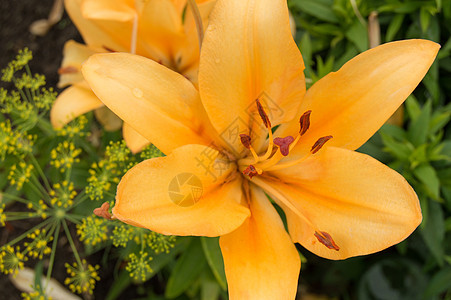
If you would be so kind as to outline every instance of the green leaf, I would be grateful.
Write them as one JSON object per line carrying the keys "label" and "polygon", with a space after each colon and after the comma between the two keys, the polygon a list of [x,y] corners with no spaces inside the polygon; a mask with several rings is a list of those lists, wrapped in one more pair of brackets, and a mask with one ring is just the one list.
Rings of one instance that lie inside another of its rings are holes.
{"label": "green leaf", "polygon": [[447,125],[451,118],[451,111],[445,111],[447,112],[439,113],[435,113],[430,121],[429,128],[429,134],[433,135],[443,128],[443,127]]}
{"label": "green leaf", "polygon": [[401,27],[402,24],[405,16],[404,14],[397,14],[391,21],[387,30],[385,41],[388,42],[392,41],[398,32]]}
{"label": "green leaf", "polygon": [[364,51],[368,50],[368,44],[369,46],[368,38],[368,34],[366,26],[365,26],[357,20],[355,20],[355,21],[351,27],[349,28],[345,34],[346,38],[352,42],[357,48],[360,52],[364,52]]}
{"label": "green leaf", "polygon": [[311,39],[309,34],[307,32],[302,35],[302,36],[299,47],[300,47],[301,52],[306,68],[306,76],[308,77],[310,76],[312,61],[312,52],[313,52]]}
{"label": "green leaf", "polygon": [[434,198],[435,200],[439,200],[440,183],[439,179],[435,170],[435,169],[428,164],[424,164],[414,169],[413,173],[426,187],[429,192]]}
{"label": "green leaf", "polygon": [[328,5],[324,4],[319,1],[315,0],[300,0],[296,1],[296,6],[300,8],[302,11],[315,17],[321,20],[332,23],[338,23],[339,21],[332,9],[332,5]]}
{"label": "green leaf", "polygon": [[177,261],[177,262],[169,278],[166,289],[165,294],[166,297],[171,299],[176,297],[180,295],[190,287],[196,280],[206,265],[206,261],[204,257],[200,240],[197,238],[193,238],[190,243],[188,247]]}
{"label": "green leaf", "polygon": [[208,275],[210,276],[203,276],[201,282],[201,288],[200,286],[201,292],[201,300],[214,300],[219,299],[221,291],[220,287],[212,275]]}
{"label": "green leaf", "polygon": [[421,108],[418,101],[414,95],[413,94],[409,96],[405,102],[406,109],[410,119],[415,120],[421,113]]}
{"label": "green leaf", "polygon": [[442,267],[444,263],[444,258],[443,241],[445,233],[444,225],[444,218],[442,209],[440,204],[430,200],[428,204],[429,208],[426,225],[421,229],[421,234],[427,246],[431,252],[437,262]]}
{"label": "green leaf", "polygon": [[434,297],[434,296],[438,296],[442,293],[450,289],[451,289],[451,267],[447,266],[449,267],[444,268],[434,275],[430,281],[424,293],[423,298],[424,299],[430,299]]}
{"label": "green leaf", "polygon": [[118,298],[121,294],[131,283],[131,279],[128,271],[124,270],[122,270],[119,275],[119,277],[115,279],[113,283],[109,289],[107,294],[105,298],[105,300],[114,300]]}
{"label": "green leaf", "polygon": [[424,32],[428,29],[431,15],[428,10],[424,7],[423,6],[420,10],[420,22],[423,33]]}
{"label": "green leaf", "polygon": [[224,263],[221,251],[219,244],[219,238],[214,238],[202,237],[201,240],[203,249],[208,263],[211,269],[213,274],[223,290],[227,290],[227,284],[225,272],[224,267]]}
{"label": "green leaf", "polygon": [[417,118],[413,119],[409,127],[408,132],[409,141],[415,146],[418,146],[425,143],[427,140],[429,126],[429,122],[431,117],[431,103],[429,100],[423,107],[420,113]]}
{"label": "green leaf", "polygon": [[392,154],[399,159],[403,161],[407,161],[409,158],[413,150],[409,145],[402,142],[400,142],[396,141],[393,137],[383,132],[380,133],[383,142],[385,146],[384,150],[387,151]]}

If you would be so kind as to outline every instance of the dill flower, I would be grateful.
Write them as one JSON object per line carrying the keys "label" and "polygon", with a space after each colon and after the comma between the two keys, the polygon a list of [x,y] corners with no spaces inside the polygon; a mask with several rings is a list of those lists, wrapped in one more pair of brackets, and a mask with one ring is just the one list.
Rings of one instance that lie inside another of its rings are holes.
{"label": "dill flower", "polygon": [[90,244],[90,245],[94,246],[99,243],[106,241],[108,238],[108,234],[107,236],[108,230],[107,221],[102,218],[97,218],[92,216],[88,216],[82,220],[82,224],[77,224],[77,233],[80,237],[80,241],[83,241],[86,245]]}
{"label": "dill flower", "polygon": [[25,163],[26,162],[20,162],[19,165],[15,164],[10,168],[10,172],[8,176],[8,179],[11,185],[16,186],[16,190],[21,190],[24,184],[28,182],[32,174],[33,169],[33,165]]}
{"label": "dill flower", "polygon": [[161,157],[165,155],[156,147],[152,144],[145,147],[140,154],[140,157],[143,159],[149,159],[157,157]]}
{"label": "dill flower", "polygon": [[16,147],[18,140],[19,134],[15,132],[13,132],[10,120],[7,120],[3,122],[0,122],[0,159],[3,160],[7,154],[11,154],[15,152]]}
{"label": "dill flower", "polygon": [[42,259],[42,257],[51,253],[51,248],[47,246],[49,242],[53,240],[53,236],[47,236],[47,232],[45,229],[39,230],[41,229],[36,229],[35,231],[27,235],[27,238],[31,239],[31,242],[24,242],[25,252],[30,258],[37,258]]}
{"label": "dill flower", "polygon": [[56,183],[53,185],[53,189],[49,192],[50,197],[51,195],[51,199],[50,201],[53,206],[67,208],[73,205],[73,199],[76,197],[77,193],[74,189],[74,185],[73,182],[69,182],[66,180],[61,183]]}
{"label": "dill flower", "polygon": [[112,234],[111,239],[114,246],[115,247],[126,247],[128,242],[131,240],[133,229],[131,226],[123,224],[118,224],[120,225],[115,226],[112,232]]}
{"label": "dill flower", "polygon": [[[32,202],[30,202],[27,204],[27,208],[35,210],[36,215],[41,217],[42,219],[46,219],[48,215],[48,207],[44,202],[43,200],[39,200],[37,204]],[[32,215],[31,212],[30,215]]]}
{"label": "dill flower", "polygon": [[5,204],[1,204],[0,207],[0,225],[1,227],[5,226],[6,219],[6,215],[4,210],[5,208]]}
{"label": "dill flower", "polygon": [[148,246],[157,254],[162,253],[169,253],[171,248],[172,249],[175,245],[176,238],[175,236],[171,236],[165,235],[151,231],[150,233],[146,235],[146,238]]}
{"label": "dill flower", "polygon": [[51,159],[50,164],[54,166],[62,172],[64,172],[68,169],[72,168],[72,165],[79,162],[81,160],[78,158],[82,151],[81,149],[76,149],[74,144],[71,142],[65,141],[58,144],[56,148],[51,150]]}
{"label": "dill flower", "polygon": [[58,136],[61,136],[69,138],[80,137],[84,137],[89,136],[89,132],[85,132],[84,130],[88,121],[87,117],[83,115],[80,116],[63,127],[58,129],[56,129]]}
{"label": "dill flower", "polygon": [[27,261],[27,257],[22,253],[21,254],[19,246],[14,247],[7,245],[0,248],[0,272],[6,274],[10,274],[17,275],[18,271],[24,267],[24,262]]}
{"label": "dill flower", "polygon": [[130,273],[130,277],[136,280],[143,282],[148,278],[153,271],[149,263],[153,258],[151,257],[145,252],[141,250],[138,254],[132,253],[129,256],[129,261],[125,269]]}
{"label": "dill flower", "polygon": [[83,258],[81,265],[74,263],[71,265],[67,263],[65,265],[67,273],[70,276],[66,278],[64,282],[69,288],[73,292],[80,293],[87,293],[92,294],[95,287],[95,283],[100,280],[98,273],[99,265],[93,266],[87,263]]}
{"label": "dill flower", "polygon": [[33,291],[29,292],[25,292],[21,293],[22,298],[25,300],[52,300],[52,297],[47,296],[41,285],[32,285]]}

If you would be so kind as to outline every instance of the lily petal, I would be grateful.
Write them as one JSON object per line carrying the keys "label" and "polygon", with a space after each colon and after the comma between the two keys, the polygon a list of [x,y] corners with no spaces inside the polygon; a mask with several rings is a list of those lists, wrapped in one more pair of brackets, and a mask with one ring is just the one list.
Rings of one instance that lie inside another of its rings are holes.
{"label": "lily petal", "polygon": [[102,106],[94,111],[94,114],[96,118],[105,130],[110,131],[114,131],[118,130],[122,127],[123,121],[119,118],[105,106]]}
{"label": "lily petal", "polygon": [[82,67],[84,77],[101,101],[123,120],[167,155],[177,147],[188,144],[200,144],[209,145],[212,139],[207,134],[209,121],[199,99],[198,92],[186,78],[151,60],[136,55],[121,53],[92,55]]}
{"label": "lily petal", "polygon": [[269,299],[295,299],[301,262],[296,249],[285,229],[279,216],[261,189],[254,187],[251,191],[250,207],[252,215],[235,231],[220,238],[220,245],[223,255],[230,299]]}
{"label": "lily petal", "polygon": [[[412,188],[402,176],[393,170],[369,156],[350,150],[332,147],[327,147],[299,165],[272,173],[272,178],[277,177],[281,181],[266,180],[266,184],[284,196],[297,211],[288,208],[285,201],[280,196],[274,198],[283,207],[287,217],[289,232],[294,241],[299,243],[312,252],[320,256],[331,259],[344,259],[349,257],[368,254],[380,251],[400,242],[410,235],[421,222],[422,218],[420,205],[417,196]],[[339,247],[338,251],[333,250],[320,243],[315,236],[315,231],[328,233]],[[298,216],[303,215],[310,223]]]}
{"label": "lily petal", "polygon": [[[319,137],[332,135],[333,139],[327,145],[355,150],[367,141],[384,123],[395,111],[420,82],[433,62],[441,45],[425,40],[405,40],[385,44],[367,51],[357,56],[344,65],[339,71],[329,74],[313,85],[307,92],[300,108],[299,115],[311,109],[310,127],[293,153],[298,152],[307,153],[309,149]],[[292,122],[289,131],[294,132],[299,129],[299,117]],[[282,128],[276,135],[283,137],[287,129]]]}
{"label": "lily petal", "polygon": [[84,61],[90,56],[96,53],[105,52],[100,49],[96,49],[76,42],[72,40],[70,40],[65,43],[63,53],[63,60],[61,66],[59,70],[60,76],[58,84],[59,89],[73,84],[82,82],[84,80],[81,71],[81,66]]}
{"label": "lily petal", "polygon": [[93,20],[86,19],[83,15],[81,9],[83,0],[65,0],[65,7],[67,12],[82,36],[84,41],[90,46],[99,47],[103,47],[108,49],[112,49],[116,51],[128,51],[130,44],[130,38],[132,30],[132,22],[123,23],[123,22],[107,22],[99,20],[96,22]]}
{"label": "lily petal", "polygon": [[130,126],[126,123],[123,123],[123,137],[125,141],[127,146],[131,151],[131,152],[136,154],[137,153],[143,150],[146,146],[150,144],[150,142]]}
{"label": "lily petal", "polygon": [[[221,133],[226,132],[232,125],[237,133],[229,142],[232,151],[240,153],[243,149],[238,137],[239,132],[249,134],[250,126],[254,129],[252,133],[261,138],[266,138],[267,132],[261,134],[265,129],[258,115],[255,99],[259,98],[266,107],[272,124],[276,125],[290,120],[295,116],[305,91],[305,87],[303,71],[304,67],[302,57],[291,35],[287,5],[285,0],[258,0],[224,1],[219,0],[211,13],[210,22],[205,34],[201,53],[199,75],[199,87],[202,101],[216,130]],[[254,141],[257,136],[252,136]]]}
{"label": "lily petal", "polygon": [[224,183],[232,172],[236,172],[234,164],[226,164],[219,168],[217,164],[221,158],[218,151],[202,145],[187,145],[176,149],[169,156],[147,160],[130,169],[122,179],[118,187],[115,206],[113,210],[113,215],[122,221],[132,225],[146,228],[167,235],[180,235],[219,236],[230,232],[239,227],[250,214],[248,208],[240,204],[242,193],[241,188],[242,180],[240,176],[236,177],[231,182]]}
{"label": "lily petal", "polygon": [[77,117],[88,112],[103,106],[103,104],[89,88],[77,84],[65,89],[57,98],[52,107],[50,114],[50,119],[54,128],[61,128],[68,123]]}
{"label": "lily petal", "polygon": [[82,0],[81,9],[83,17],[90,19],[109,20],[113,20],[123,22],[132,21],[136,13],[134,6],[134,1],[114,0]]}

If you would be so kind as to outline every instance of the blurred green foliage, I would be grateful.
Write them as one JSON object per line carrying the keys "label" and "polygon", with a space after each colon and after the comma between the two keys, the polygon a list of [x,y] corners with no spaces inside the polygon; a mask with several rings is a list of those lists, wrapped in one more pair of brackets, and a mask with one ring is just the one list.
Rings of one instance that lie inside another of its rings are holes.
{"label": "blurred green foliage", "polygon": [[435,41],[442,46],[435,62],[422,82],[406,102],[404,116],[399,126],[386,124],[359,151],[369,154],[401,173],[414,188],[420,199],[423,215],[423,222],[413,235],[400,244],[375,255],[350,259],[339,262],[332,262],[315,257],[303,249],[299,250],[308,258],[301,271],[301,286],[305,285],[308,292],[343,299],[451,299],[451,128],[450,124],[451,110],[451,0],[402,1],[398,0],[372,0],[368,1],[338,0],[289,0],[288,4],[297,24],[296,41],[302,52],[306,67],[305,71],[309,86],[330,72],[338,70],[344,63],[356,55],[368,49],[371,42],[378,37],[368,31],[370,13],[379,22],[380,43],[404,39],[420,38]]}

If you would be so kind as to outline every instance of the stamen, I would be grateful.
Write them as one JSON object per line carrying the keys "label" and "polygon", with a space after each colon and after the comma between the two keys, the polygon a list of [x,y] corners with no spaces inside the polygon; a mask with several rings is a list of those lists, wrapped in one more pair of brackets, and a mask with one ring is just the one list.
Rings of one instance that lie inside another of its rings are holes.
{"label": "stamen", "polygon": [[130,53],[132,54],[136,54],[137,39],[138,29],[138,13],[135,13],[135,16],[133,22],[133,26],[132,30],[131,39]]}
{"label": "stamen", "polygon": [[249,176],[252,180],[252,177],[258,175],[258,171],[256,169],[253,165],[249,165],[243,172],[243,174]]}
{"label": "stamen", "polygon": [[254,163],[255,163],[259,161],[259,158],[257,154],[251,145],[251,138],[249,135],[245,134],[240,134],[240,138],[241,142],[242,143],[244,147],[250,150],[252,154],[254,159]]}
{"label": "stamen", "polygon": [[[304,161],[312,155],[319,151],[324,145],[327,141],[334,137],[330,136],[326,136],[318,139],[312,147],[309,154],[299,159],[288,162],[287,163],[277,164],[278,161],[274,163],[274,162],[265,166],[259,166],[262,168],[267,171],[273,171],[282,169],[290,167],[298,164]],[[291,152],[291,147],[290,150]]]}
{"label": "stamen", "polygon": [[245,134],[240,134],[240,138],[241,142],[245,148],[250,149],[251,145],[251,137],[249,135]]}
{"label": "stamen", "polygon": [[79,71],[79,69],[73,66],[69,66],[65,67],[62,67],[58,69],[58,73],[59,75],[68,74],[78,73]]}
{"label": "stamen", "polygon": [[331,235],[326,232],[322,231],[320,232],[316,231],[314,235],[318,240],[321,243],[327,247],[327,248],[339,251],[340,248],[339,247],[334,241],[331,236]]}
{"label": "stamen", "polygon": [[286,156],[289,154],[290,146],[293,142],[295,140],[292,136],[288,136],[284,138],[279,138],[279,137],[274,139],[274,144],[278,146],[279,146],[281,154],[284,156]]}
{"label": "stamen", "polygon": [[258,112],[266,128],[268,128],[271,132],[271,123],[268,116],[265,111],[258,98],[257,97],[256,102],[258,110]]}
{"label": "stamen", "polygon": [[113,49],[108,47],[104,45],[102,45],[103,48],[109,52],[118,52],[114,50]]}
{"label": "stamen", "polygon": [[324,145],[327,141],[333,138],[334,137],[330,135],[328,136],[322,137],[317,140],[310,150],[312,154],[314,154],[320,150]]}
{"label": "stamen", "polygon": [[317,232],[316,227],[311,221],[292,204],[282,193],[272,187],[264,181],[258,178],[257,178],[253,180],[253,184],[254,183],[259,186],[268,193],[272,195],[274,199],[275,198],[282,202],[289,209],[293,212],[303,220]]}
{"label": "stamen", "polygon": [[93,212],[96,216],[105,218],[106,219],[111,220],[115,218],[109,213],[109,207],[110,207],[108,202],[104,202],[101,206],[100,208],[95,208],[93,211]]}
{"label": "stamen", "polygon": [[312,111],[310,110],[308,110],[301,116],[300,121],[300,129],[299,133],[301,137],[309,128],[310,124],[310,115]]}

